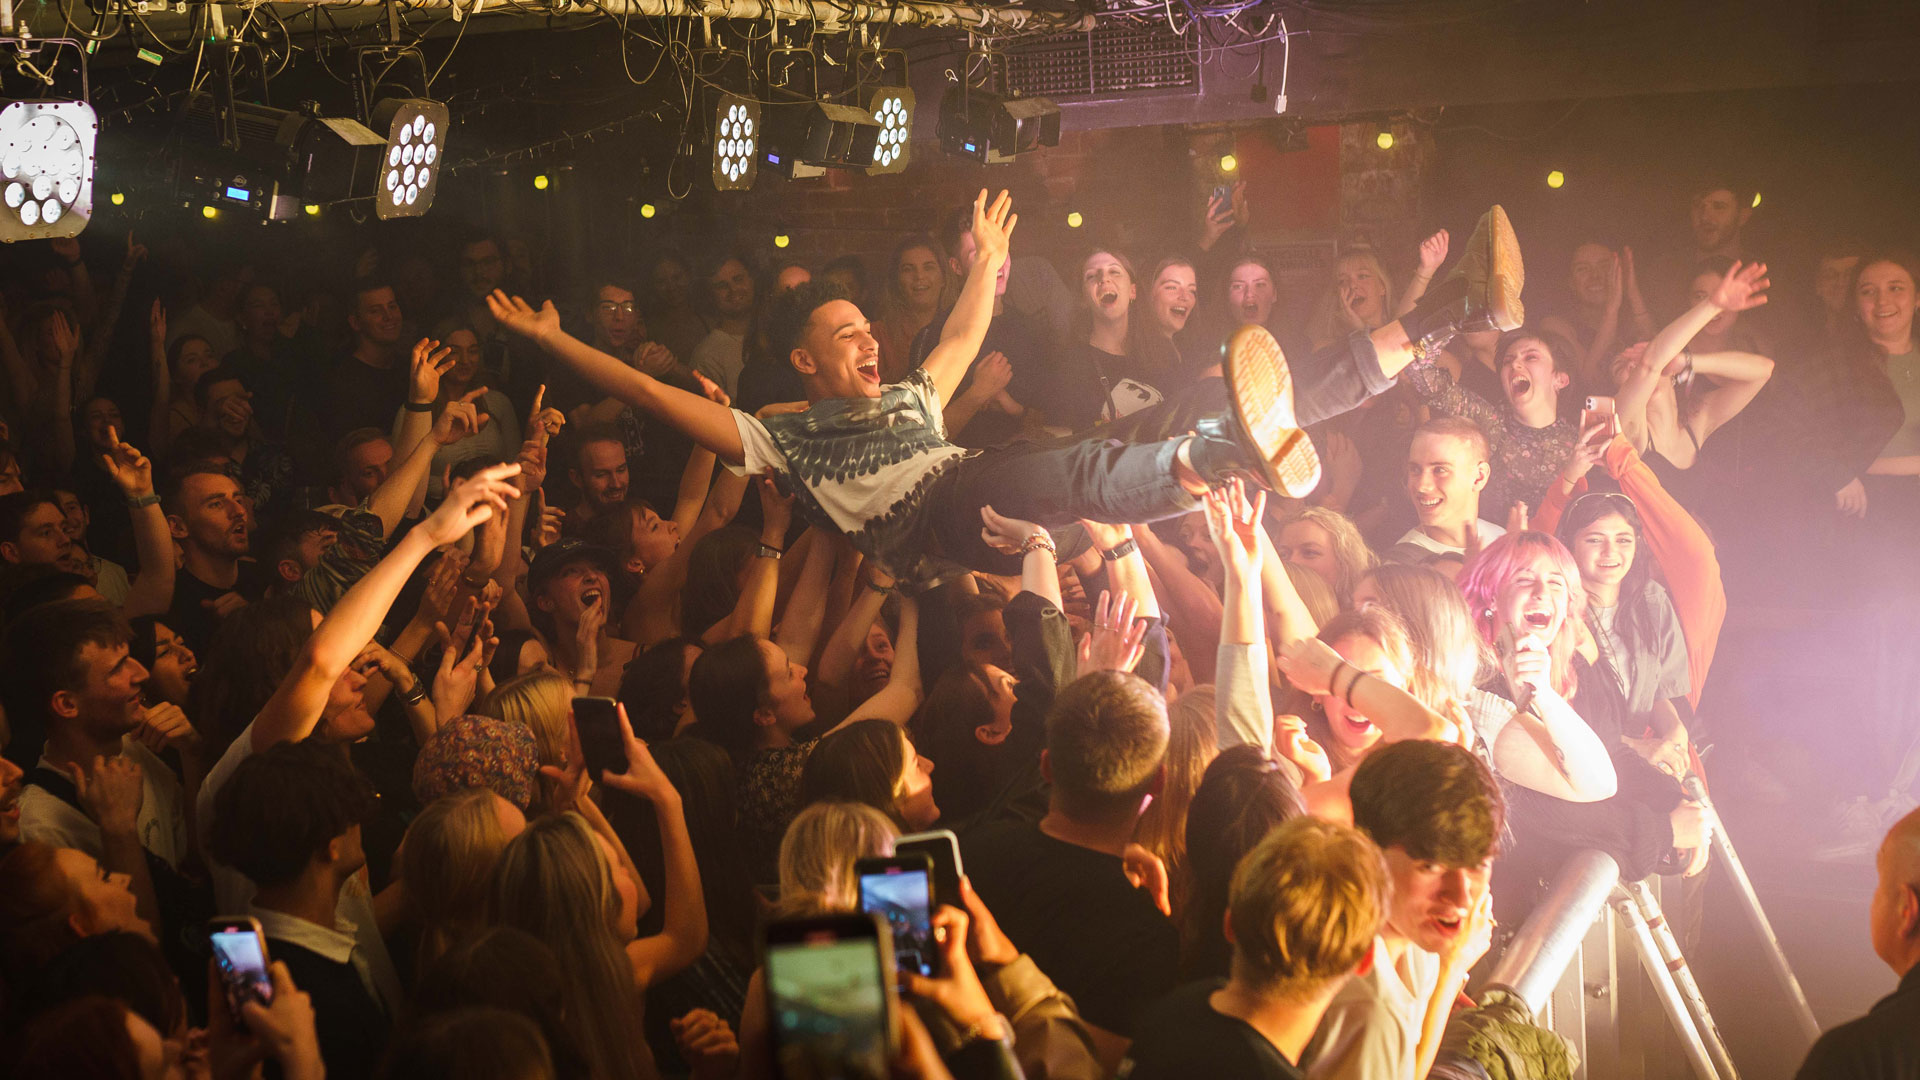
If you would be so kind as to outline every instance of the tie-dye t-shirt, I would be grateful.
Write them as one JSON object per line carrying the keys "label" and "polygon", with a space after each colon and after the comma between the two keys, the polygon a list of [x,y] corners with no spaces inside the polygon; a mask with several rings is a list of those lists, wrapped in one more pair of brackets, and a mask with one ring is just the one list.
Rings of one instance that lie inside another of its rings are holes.
{"label": "tie-dye t-shirt", "polygon": [[812,522],[846,534],[860,551],[876,559],[900,580],[925,581],[939,575],[943,566],[930,555],[923,506],[936,479],[972,452],[948,443],[938,391],[922,368],[899,383],[883,387],[879,398],[823,400],[803,412],[760,419],[735,411],[745,463],[734,471],[752,476],[771,471],[782,476]]}

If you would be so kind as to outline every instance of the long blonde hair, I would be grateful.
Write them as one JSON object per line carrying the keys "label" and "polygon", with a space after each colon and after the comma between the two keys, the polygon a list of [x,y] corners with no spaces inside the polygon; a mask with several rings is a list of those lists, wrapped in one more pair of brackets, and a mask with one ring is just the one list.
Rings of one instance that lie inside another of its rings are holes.
{"label": "long blonde hair", "polygon": [[466,932],[481,925],[493,869],[510,840],[495,808],[496,793],[482,787],[442,797],[425,807],[408,827],[400,854],[400,877],[406,884],[405,893],[422,926],[417,965],[422,970]]}
{"label": "long blonde hair", "polygon": [[568,975],[565,1014],[598,1080],[628,1080],[653,1074],[640,1024],[641,994],[616,929],[621,912],[611,863],[587,821],[575,812],[542,817],[506,846],[496,866],[488,906],[489,924],[524,930],[547,944]]}
{"label": "long blonde hair", "polygon": [[779,911],[784,916],[853,911],[858,907],[858,883],[853,864],[860,858],[891,856],[899,832],[889,816],[863,803],[836,801],[815,803],[798,812],[782,840],[778,854]]}
{"label": "long blonde hair", "polygon": [[1365,262],[1382,283],[1384,289],[1383,313],[1387,322],[1393,321],[1396,302],[1393,280],[1371,248],[1357,247],[1342,251],[1333,264],[1332,277],[1310,321],[1308,331],[1310,339],[1317,345],[1345,338],[1346,324],[1340,310],[1340,300],[1337,278],[1340,264],[1351,259]]}
{"label": "long blonde hair", "polygon": [[1199,686],[1180,696],[1168,710],[1170,734],[1165,760],[1165,781],[1161,791],[1135,825],[1134,840],[1161,859],[1167,870],[1175,919],[1179,918],[1191,893],[1191,878],[1186,859],[1186,821],[1189,807],[1207,769],[1219,751],[1215,719],[1216,689],[1210,685]]}
{"label": "long blonde hair", "polygon": [[525,725],[533,732],[542,765],[563,766],[568,741],[567,716],[571,703],[573,685],[565,676],[550,670],[540,670],[517,677],[500,685],[487,697],[478,710],[482,715]]}

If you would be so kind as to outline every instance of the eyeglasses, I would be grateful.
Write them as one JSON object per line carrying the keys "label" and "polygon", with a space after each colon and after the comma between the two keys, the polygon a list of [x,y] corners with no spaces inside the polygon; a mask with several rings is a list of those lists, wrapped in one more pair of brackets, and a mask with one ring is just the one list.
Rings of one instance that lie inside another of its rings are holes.
{"label": "eyeglasses", "polygon": [[624,302],[600,301],[596,303],[597,310],[604,314],[620,314],[631,315],[637,313],[637,304],[632,301]]}

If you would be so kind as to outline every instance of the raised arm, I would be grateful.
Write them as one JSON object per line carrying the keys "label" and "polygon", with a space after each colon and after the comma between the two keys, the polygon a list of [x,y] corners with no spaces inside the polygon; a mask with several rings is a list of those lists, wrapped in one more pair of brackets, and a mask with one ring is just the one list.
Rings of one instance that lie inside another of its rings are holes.
{"label": "raised arm", "polygon": [[804,557],[799,574],[782,610],[778,626],[773,639],[789,655],[807,664],[812,659],[824,625],[828,587],[835,567],[837,547],[828,535],[818,529],[811,529],[812,539],[806,543]]}
{"label": "raised arm", "polygon": [[1768,382],[1776,366],[1770,358],[1752,353],[1729,351],[1693,355],[1693,372],[1711,380],[1710,387],[1698,400],[1691,412],[1683,421],[1691,431],[1696,443],[1704,444],[1718,428],[1740,413]]}
{"label": "raised arm", "polygon": [[1262,546],[1265,491],[1248,501],[1242,484],[1237,480],[1228,486],[1208,492],[1204,502],[1207,523],[1221,560],[1223,572],[1222,617],[1215,674],[1217,739],[1221,747],[1252,744],[1271,751],[1273,720],[1266,636],[1261,611],[1264,562],[1279,562]]}
{"label": "raised arm", "polygon": [[1550,674],[1551,657],[1545,645],[1530,634],[1517,640],[1511,653],[1499,658],[1509,686],[1530,688],[1532,704],[1528,712],[1517,712],[1496,736],[1490,749],[1498,772],[1519,785],[1570,802],[1593,802],[1611,797],[1617,791],[1617,778],[1608,748],[1569,702],[1552,689]]}
{"label": "raised arm", "polygon": [[253,749],[258,753],[280,742],[305,739],[319,721],[334,684],[376,632],[402,587],[425,556],[440,545],[454,543],[494,513],[505,514],[508,500],[519,496],[509,479],[519,471],[516,464],[504,464],[485,469],[453,488],[437,510],[404,536],[382,560],[339,600],[304,644],[292,668],[252,724]]}
{"label": "raised arm", "polygon": [[1010,235],[1017,222],[1017,214],[1012,214],[1010,193],[1003,191],[989,208],[987,191],[983,189],[975,199],[972,229],[976,249],[966,281],[941,332],[940,339],[922,365],[934,383],[943,404],[950,400],[978,353],[992,318],[998,273],[1008,258]]}
{"label": "raised arm", "polygon": [[1422,298],[1436,271],[1445,261],[1449,246],[1449,233],[1442,229],[1423,240],[1419,247],[1417,266],[1396,308],[1395,317],[1400,318],[1410,313]]}
{"label": "raised arm", "polygon": [[1312,695],[1337,694],[1378,726],[1384,737],[1390,740],[1424,739],[1457,742],[1456,726],[1404,690],[1347,664],[1330,646],[1315,637],[1285,644],[1279,652],[1280,671],[1295,688]]}
{"label": "raised arm", "polygon": [[732,466],[744,465],[744,451],[732,409],[653,378],[572,337],[561,328],[558,312],[549,300],[537,311],[522,299],[497,290],[487,298],[490,311],[502,326],[537,343],[543,350],[600,389],[631,406],[659,417]]}
{"label": "raised arm", "polygon": [[657,765],[646,745],[634,736],[623,705],[617,710],[629,768],[625,773],[602,773],[602,781],[606,786],[652,803],[658,825],[664,861],[664,922],[660,933],[629,942],[625,948],[635,981],[643,991],[652,984],[693,964],[705,951],[708,938],[708,923],[699,871],[686,824],[680,794]]}
{"label": "raised arm", "polygon": [[166,353],[167,316],[162,302],[156,298],[150,311],[149,326],[149,365],[153,403],[149,414],[147,442],[157,456],[164,457],[170,440],[171,376]]}
{"label": "raised arm", "polygon": [[1645,362],[1654,372],[1664,372],[1703,328],[1716,316],[1724,312],[1742,312],[1768,303],[1765,291],[1770,285],[1765,264],[1758,263],[1746,264],[1735,262],[1708,296],[1657,333],[1649,344]]}
{"label": "raised arm", "polygon": [[899,614],[899,631],[894,650],[894,661],[886,685],[865,702],[856,707],[836,729],[862,719],[883,718],[903,726],[909,722],[924,700],[924,693],[920,671],[918,633],[918,605],[911,597],[902,596]]}
{"label": "raised arm", "polygon": [[1689,702],[1697,707],[1727,613],[1727,595],[1712,541],[1693,516],[1664,489],[1654,472],[1625,440],[1616,438],[1607,449],[1606,466],[1639,511],[1647,550],[1661,567],[1686,643],[1690,681]]}
{"label": "raised arm", "polygon": [[129,618],[166,612],[171,605],[176,573],[173,544],[164,513],[155,495],[151,461],[136,448],[121,441],[116,430],[108,427],[110,451],[99,459],[103,467],[127,500],[133,521],[136,548],[140,569],[129,590],[122,610]]}

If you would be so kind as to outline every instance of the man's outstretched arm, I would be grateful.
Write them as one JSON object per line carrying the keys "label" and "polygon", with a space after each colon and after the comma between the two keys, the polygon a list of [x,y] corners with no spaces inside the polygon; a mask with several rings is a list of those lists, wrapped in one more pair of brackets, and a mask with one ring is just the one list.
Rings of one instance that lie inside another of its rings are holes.
{"label": "man's outstretched arm", "polygon": [[486,298],[492,314],[500,324],[538,344],[543,350],[605,392],[635,408],[656,415],[732,466],[744,465],[744,451],[732,409],[657,380],[572,337],[562,329],[557,312],[550,300],[537,310],[522,299],[497,290]]}
{"label": "man's outstretched arm", "polygon": [[998,274],[1008,257],[1010,236],[1018,217],[1011,213],[1011,196],[1004,190],[989,208],[984,188],[975,199],[972,232],[977,246],[967,279],[941,331],[940,340],[921,365],[934,382],[942,404],[950,400],[978,354],[992,319]]}

